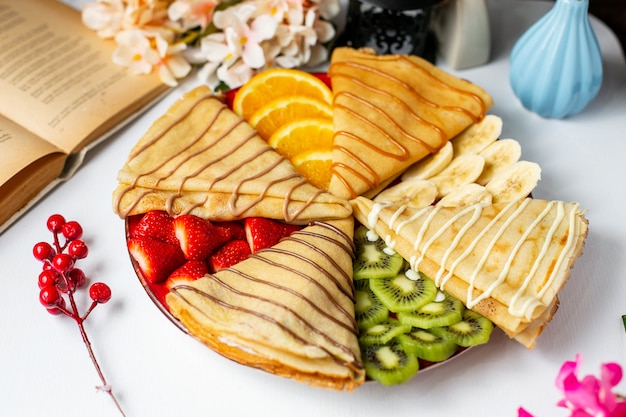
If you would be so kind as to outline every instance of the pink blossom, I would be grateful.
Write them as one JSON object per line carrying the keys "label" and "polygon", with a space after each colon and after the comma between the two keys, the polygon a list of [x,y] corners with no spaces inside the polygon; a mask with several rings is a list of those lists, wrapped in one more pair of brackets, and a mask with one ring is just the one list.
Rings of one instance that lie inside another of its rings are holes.
{"label": "pink blossom", "polygon": [[[590,374],[579,380],[578,373],[582,360],[582,355],[576,355],[575,361],[566,361],[562,366],[555,380],[555,384],[565,397],[556,404],[561,407],[571,410],[571,417],[626,417],[626,400],[616,395],[612,390],[622,379],[622,369],[618,363],[606,363],[601,365],[600,379]],[[534,417],[521,407],[518,411],[518,417]]]}

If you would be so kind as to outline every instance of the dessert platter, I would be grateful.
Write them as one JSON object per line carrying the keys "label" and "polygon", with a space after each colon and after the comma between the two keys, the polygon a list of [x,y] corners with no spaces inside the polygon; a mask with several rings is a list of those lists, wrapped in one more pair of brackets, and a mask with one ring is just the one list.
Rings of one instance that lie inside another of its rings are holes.
{"label": "dessert platter", "polygon": [[187,92],[139,138],[119,172],[112,208],[125,221],[130,259],[148,295],[174,324],[220,354],[236,362],[314,386],[351,391],[370,379],[388,385],[405,382],[421,371],[455,357],[469,347],[488,342],[493,328],[530,349],[558,308],[558,295],[582,251],[588,224],[578,204],[530,198],[541,172],[537,164],[522,160],[518,141],[499,137],[503,120],[488,113],[493,101],[483,88],[458,78],[415,56],[377,55],[366,49],[336,48],[327,74],[316,76],[295,70],[267,70],[236,91],[219,95],[202,86]]}

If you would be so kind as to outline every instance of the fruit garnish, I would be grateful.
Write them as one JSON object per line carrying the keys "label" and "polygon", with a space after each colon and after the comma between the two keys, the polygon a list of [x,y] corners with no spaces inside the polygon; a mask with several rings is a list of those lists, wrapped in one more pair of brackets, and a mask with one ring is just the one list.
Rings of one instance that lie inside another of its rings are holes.
{"label": "fruit garnish", "polygon": [[182,215],[175,218],[173,223],[175,234],[180,243],[180,247],[184,255],[187,260],[202,260],[206,259],[219,247],[232,238],[227,228],[217,228],[209,221],[193,215]]}
{"label": "fruit garnish", "polygon": [[295,120],[284,125],[274,132],[267,142],[279,153],[289,159],[303,152],[328,148],[332,148],[334,131],[332,120],[325,118],[307,118]]}
{"label": "fruit garnish", "polygon": [[311,97],[292,95],[278,98],[267,103],[253,114],[249,120],[250,125],[255,128],[261,137],[266,140],[269,140],[273,133],[286,124],[293,121],[305,118],[318,117],[332,119],[333,115],[333,111],[331,105],[326,102]]}
{"label": "fruit garnish", "polygon": [[210,266],[213,273],[225,268],[228,268],[248,258],[251,253],[250,246],[246,240],[231,240],[219,248],[210,256],[209,261]]}
{"label": "fruit garnish", "polygon": [[291,161],[298,172],[308,179],[310,183],[319,188],[324,190],[328,189],[332,173],[331,169],[333,152],[331,148],[325,148],[302,152],[293,157]]}
{"label": "fruit garnish", "polygon": [[71,318],[76,322],[83,341],[102,384],[98,389],[108,394],[121,414],[125,415],[119,403],[106,379],[96,358],[84,327],[85,321],[97,305],[107,303],[111,297],[111,288],[103,282],[94,282],[89,288],[89,296],[92,302],[82,316],[78,310],[75,295],[77,290],[85,286],[86,281],[84,272],[76,266],[76,262],[87,257],[89,248],[81,238],[83,234],[82,226],[77,221],[66,221],[61,214],[55,214],[48,217],[47,224],[48,229],[53,235],[53,243],[41,242],[34,245],[33,250],[34,257],[43,263],[43,269],[38,278],[39,291],[39,300],[49,313],[55,315],[63,315]]}
{"label": "fruit garnish", "polygon": [[169,290],[176,285],[192,282],[206,275],[209,271],[207,263],[203,261],[187,261],[185,263],[170,274],[165,283],[165,287]]}
{"label": "fruit garnish", "polygon": [[151,211],[143,215],[141,219],[131,231],[130,236],[133,238],[147,238],[161,241],[173,244],[179,244],[178,240],[175,234],[173,226],[173,218],[163,211]]}
{"label": "fruit garnish", "polygon": [[252,114],[269,101],[282,96],[291,95],[300,95],[312,97],[330,104],[332,101],[332,94],[328,86],[321,80],[317,77],[309,73],[298,70],[277,68],[264,71],[256,75],[240,88],[235,96],[233,103],[233,111],[248,121]]}
{"label": "fruit garnish", "polygon": [[151,283],[163,283],[173,271],[185,262],[185,256],[180,247],[177,245],[151,239],[134,239],[130,238],[127,243],[129,252],[139,265],[147,281]]}
{"label": "fruit garnish", "polygon": [[355,280],[374,278],[391,277],[399,273],[404,265],[404,260],[398,253],[385,251],[386,246],[383,240],[377,236],[370,238],[367,227],[361,226],[356,229],[354,236],[354,240],[356,248],[356,257],[353,263],[353,276]]}
{"label": "fruit garnish", "polygon": [[388,386],[403,383],[412,378],[419,371],[419,362],[416,356],[408,352],[396,339],[392,339],[392,341],[386,344],[362,346],[362,355],[365,369],[368,376],[382,384]]}
{"label": "fruit garnish", "polygon": [[244,224],[248,243],[252,253],[254,253],[264,248],[273,246],[280,241],[281,238],[288,236],[295,231],[299,230],[302,227],[295,225],[290,225],[269,219],[256,217],[252,217],[244,219]]}
{"label": "fruit garnish", "polygon": [[485,343],[489,340],[493,327],[492,322],[479,314],[465,308],[461,301],[438,289],[433,281],[423,274],[410,268],[409,263],[389,248],[383,239],[362,225],[357,225],[354,236],[356,258],[354,262],[355,312],[359,333],[359,341],[367,377],[386,385],[403,383],[412,377],[421,366],[446,360],[463,348]]}

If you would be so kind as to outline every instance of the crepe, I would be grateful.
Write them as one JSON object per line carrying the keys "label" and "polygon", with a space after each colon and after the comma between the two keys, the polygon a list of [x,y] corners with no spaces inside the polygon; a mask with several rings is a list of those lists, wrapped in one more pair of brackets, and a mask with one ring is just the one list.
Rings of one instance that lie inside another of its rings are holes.
{"label": "crepe", "polygon": [[240,363],[317,386],[329,388],[351,390],[364,382],[365,377],[357,339],[357,328],[354,316],[354,290],[352,280],[352,259],[355,251],[352,241],[354,223],[352,218],[324,223],[316,222],[270,248],[258,252],[233,267],[202,278],[188,285],[174,286],[166,300],[171,312],[195,336],[217,352]]}
{"label": "crepe", "polygon": [[332,173],[329,191],[337,196],[349,199],[360,195],[399,174],[412,164],[444,146],[448,140],[482,118],[492,105],[492,98],[482,88],[443,71],[422,58],[406,55],[376,55],[370,50],[359,50],[343,47],[334,49],[329,70],[334,98],[333,102],[334,134]]}
{"label": "crepe", "polygon": [[118,174],[119,187],[114,191],[113,210],[122,217],[154,210],[166,210],[170,215],[191,214],[214,220],[231,220],[254,216],[283,220],[296,223],[305,223],[312,219],[340,219],[350,216],[351,210],[349,203],[309,184],[289,162],[271,148],[244,120],[228,109],[219,96],[213,95],[207,86],[200,86],[187,93],[153,124],[132,150],[125,164]]}
{"label": "crepe", "polygon": [[352,200],[355,217],[379,235],[409,262],[413,268],[422,272],[434,281],[438,287],[459,299],[468,307],[484,315],[507,334],[529,348],[534,347],[538,337],[558,306],[557,295],[570,276],[570,269],[581,254],[587,231],[587,222],[577,203],[569,203],[527,198],[507,203],[477,204],[464,207],[449,207],[431,206],[421,209],[375,203],[363,197]]}

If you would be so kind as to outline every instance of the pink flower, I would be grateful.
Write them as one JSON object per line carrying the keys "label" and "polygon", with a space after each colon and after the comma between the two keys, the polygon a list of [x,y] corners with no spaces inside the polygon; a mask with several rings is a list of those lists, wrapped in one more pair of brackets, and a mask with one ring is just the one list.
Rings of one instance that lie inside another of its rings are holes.
{"label": "pink flower", "polygon": [[[626,417],[626,401],[611,391],[622,379],[622,369],[618,363],[610,363],[602,364],[599,379],[592,375],[588,375],[579,380],[577,373],[582,362],[582,355],[576,355],[575,361],[566,361],[562,366],[555,381],[557,388],[564,394],[564,398],[557,403],[558,407],[568,408],[571,412],[571,417]],[[534,417],[522,408],[518,409],[518,417]]]}

